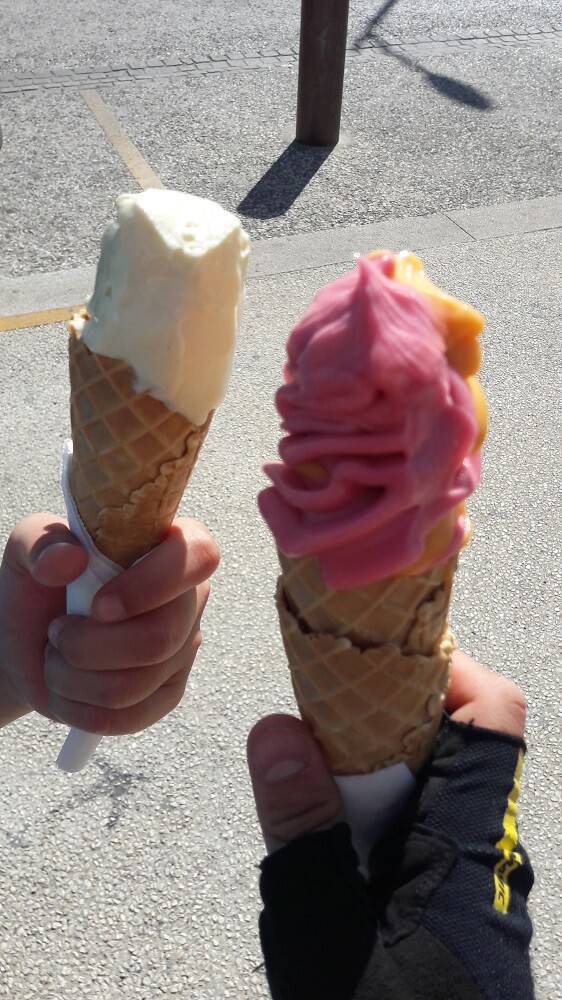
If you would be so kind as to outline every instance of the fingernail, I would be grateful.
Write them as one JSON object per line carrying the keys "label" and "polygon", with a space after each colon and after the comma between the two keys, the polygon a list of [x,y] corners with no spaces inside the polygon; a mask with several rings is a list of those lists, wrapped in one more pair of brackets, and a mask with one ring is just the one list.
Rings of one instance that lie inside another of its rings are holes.
{"label": "fingernail", "polygon": [[51,544],[42,550],[36,557],[33,563],[34,573],[40,570],[43,562],[47,559],[51,560],[54,554],[60,553],[81,548],[78,542],[68,542],[64,541]]}
{"label": "fingernail", "polygon": [[56,649],[58,649],[58,638],[62,629],[63,624],[60,619],[54,619],[50,624],[47,631],[48,638],[52,646]]}
{"label": "fingernail", "polygon": [[277,784],[296,776],[304,771],[308,765],[310,758],[310,742],[304,734],[291,728],[283,726],[278,726],[263,734],[262,739],[253,747],[253,755],[255,764],[264,782],[268,784]]}
{"label": "fingernail", "polygon": [[42,560],[45,555],[77,548],[81,548],[80,544],[76,541],[68,541],[53,542],[39,552],[35,560],[35,565],[38,565]]}
{"label": "fingernail", "polygon": [[115,622],[124,620],[127,616],[125,608],[120,598],[115,595],[103,595],[96,600],[95,605],[95,616],[100,620],[106,622]]}

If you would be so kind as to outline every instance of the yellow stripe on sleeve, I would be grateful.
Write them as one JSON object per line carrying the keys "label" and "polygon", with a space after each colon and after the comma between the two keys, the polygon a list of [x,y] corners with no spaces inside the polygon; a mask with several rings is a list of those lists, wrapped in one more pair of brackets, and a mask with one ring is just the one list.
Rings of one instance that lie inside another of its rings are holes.
{"label": "yellow stripe on sleeve", "polygon": [[503,835],[495,846],[503,855],[494,867],[494,881],[495,887],[494,908],[505,915],[509,911],[510,891],[508,880],[512,871],[522,864],[522,859],[520,853],[515,851],[518,839],[516,816],[517,812],[517,803],[520,787],[520,779],[524,757],[523,749],[520,749],[515,770],[513,786],[508,796],[507,805],[503,820]]}

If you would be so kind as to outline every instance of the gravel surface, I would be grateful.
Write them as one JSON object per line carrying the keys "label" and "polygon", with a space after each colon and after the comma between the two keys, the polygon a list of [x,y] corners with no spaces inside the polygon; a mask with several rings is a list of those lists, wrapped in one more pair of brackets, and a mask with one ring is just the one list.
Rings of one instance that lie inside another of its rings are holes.
{"label": "gravel surface", "polygon": [[[462,51],[423,58],[424,74],[388,55],[348,66],[342,129],[348,140],[331,152],[287,147],[294,114],[296,71],[291,68],[230,75],[227,81],[218,75],[197,80],[175,81],[143,88],[141,102],[130,89],[106,91],[105,99],[166,185],[199,190],[239,210],[252,234],[261,238],[333,226],[489,204],[558,193],[560,144],[557,98],[562,82],[559,46],[509,50],[509,76],[499,71],[497,51]],[[464,81],[490,100],[492,107],[486,112],[448,99],[429,82],[428,73]],[[233,114],[224,116],[225,81]]]}
{"label": "gravel surface", "polygon": [[[264,482],[259,465],[275,453],[278,431],[271,397],[278,383],[285,335],[316,289],[345,269],[332,266],[251,279],[230,393],[214,422],[183,507],[209,524],[223,548],[223,560],[205,618],[204,641],[182,706],[166,720],[140,736],[105,741],[89,768],[73,778],[57,773],[53,762],[62,737],[59,729],[35,717],[4,731],[0,748],[5,800],[0,827],[0,996],[13,1000],[128,997],[143,1000],[179,995],[194,1000],[267,997],[257,936],[257,866],[262,855],[243,761],[245,736],[254,720],[269,711],[293,709],[272,600],[276,571],[272,542],[256,514],[255,495]],[[556,231],[424,251],[431,276],[487,314],[483,374],[491,415],[482,485],[471,503],[476,531],[459,567],[452,623],[462,647],[523,685],[529,697],[529,747],[521,804],[521,829],[538,875],[532,903],[536,929],[533,950],[538,1000],[554,1000],[562,995],[556,879],[560,863],[560,714],[555,711],[560,684],[559,527],[560,349],[551,318],[560,305],[560,238]],[[0,532],[4,540],[16,516],[43,507],[62,509],[56,479],[60,443],[67,430],[65,337],[61,328],[3,334],[0,391],[6,445],[0,460],[3,495]]]}
{"label": "gravel surface", "polygon": [[97,260],[101,233],[112,213],[117,193],[138,187],[109,143],[102,136],[99,125],[88,112],[78,92],[63,96],[44,93],[35,100],[21,96],[10,100],[3,114],[3,144],[0,154],[0,217],[2,224],[2,236],[0,240],[0,273],[19,274],[68,268]]}
{"label": "gravel surface", "polygon": [[[71,18],[65,0],[43,0],[38,18],[35,0],[15,0],[0,13],[0,62],[20,72],[47,67],[65,67],[91,62],[106,66],[108,61],[167,57],[240,51],[254,53],[273,45],[293,45],[299,40],[300,0],[240,0],[235,4],[225,4],[223,0],[190,0],[178,3],[173,0],[161,0],[156,6],[148,0],[96,0],[75,0]],[[355,42],[376,30],[388,39],[450,34],[467,31],[524,29],[562,23],[562,3],[558,0],[532,0],[502,3],[498,0],[453,0],[445,5],[429,0],[414,3],[389,0],[384,3],[350,0],[349,39]]]}

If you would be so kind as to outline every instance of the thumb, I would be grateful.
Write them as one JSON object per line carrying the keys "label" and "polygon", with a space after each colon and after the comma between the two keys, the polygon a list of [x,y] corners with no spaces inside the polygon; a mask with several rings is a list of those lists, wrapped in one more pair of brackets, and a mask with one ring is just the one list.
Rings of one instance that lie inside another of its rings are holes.
{"label": "thumb", "polygon": [[4,555],[4,561],[10,571],[16,575],[31,576],[35,582],[47,587],[63,587],[81,575],[87,565],[88,557],[86,552],[69,530],[67,523],[54,515],[42,513],[28,516],[19,521],[13,530],[8,541]]}
{"label": "thumb", "polygon": [[278,714],[264,718],[254,726],[248,737],[247,756],[257,813],[269,854],[300,836],[331,827],[343,819],[343,811],[339,793],[318,744],[305,724],[291,716]]}

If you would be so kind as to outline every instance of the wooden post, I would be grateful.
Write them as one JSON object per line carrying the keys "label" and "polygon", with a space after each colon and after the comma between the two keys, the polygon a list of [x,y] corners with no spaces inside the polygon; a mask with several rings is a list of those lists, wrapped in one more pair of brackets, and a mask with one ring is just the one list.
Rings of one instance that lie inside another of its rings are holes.
{"label": "wooden post", "polygon": [[296,141],[303,144],[318,146],[335,146],[339,141],[349,6],[349,0],[302,0],[298,84]]}

